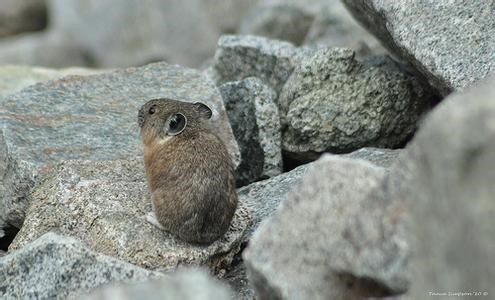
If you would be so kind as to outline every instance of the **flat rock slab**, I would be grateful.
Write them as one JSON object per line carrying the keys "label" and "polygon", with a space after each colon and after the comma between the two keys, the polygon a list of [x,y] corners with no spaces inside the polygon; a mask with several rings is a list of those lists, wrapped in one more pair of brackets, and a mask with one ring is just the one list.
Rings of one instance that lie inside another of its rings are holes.
{"label": "flat rock slab", "polygon": [[73,238],[63,236],[53,233],[47,233],[24,248],[0,259],[0,298],[5,299],[62,299],[86,292],[103,285],[118,282],[133,283],[142,282],[154,278],[158,278],[162,275],[157,272],[152,272],[125,262],[91,251],[81,242]]}
{"label": "flat rock slab", "polygon": [[198,71],[164,63],[155,63],[143,67],[125,69],[109,73],[91,76],[70,76],[57,80],[36,84],[16,93],[0,97],[0,214],[6,221],[20,228],[27,203],[25,196],[36,181],[36,174],[48,171],[60,161],[70,159],[107,160],[128,158],[142,155],[142,149],[137,122],[137,111],[148,99],[166,97],[193,102],[200,101],[210,106],[215,111],[212,126],[218,135],[223,139],[232,155],[238,160],[238,151],[219,92],[211,82]]}
{"label": "flat rock slab", "polygon": [[431,1],[427,0],[413,1],[397,1],[371,0],[344,0],[345,4],[359,21],[379,38],[387,46],[405,60],[411,63],[444,95],[456,90],[461,90],[485,77],[495,70],[495,4],[491,1],[453,1],[447,0]]}
{"label": "flat rock slab", "polygon": [[151,198],[145,181],[143,163],[140,159],[132,160],[104,161],[99,162],[87,161],[69,161],[62,164],[35,189],[32,196],[32,204],[29,208],[24,224],[8,250],[12,251],[21,248],[45,233],[54,229],[64,234],[76,237],[86,243],[91,249],[120,259],[151,270],[171,270],[180,265],[206,265],[218,273],[230,264],[234,255],[239,251],[240,245],[251,223],[251,217],[246,208],[240,203],[229,230],[226,235],[209,246],[196,246],[176,240],[169,234],[148,223],[145,219],[146,214],[151,211]]}

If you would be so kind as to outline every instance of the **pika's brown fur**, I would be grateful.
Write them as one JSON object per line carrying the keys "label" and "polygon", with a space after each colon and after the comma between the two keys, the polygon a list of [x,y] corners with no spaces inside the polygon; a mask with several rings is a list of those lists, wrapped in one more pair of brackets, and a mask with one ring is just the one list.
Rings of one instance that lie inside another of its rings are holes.
{"label": "pika's brown fur", "polygon": [[[190,243],[209,244],[226,234],[237,206],[237,194],[235,188],[235,179],[233,163],[225,145],[218,136],[204,125],[213,114],[208,107],[201,103],[190,103],[167,99],[154,99],[143,105],[138,113],[138,119],[144,145],[144,158],[148,184],[152,194],[153,209],[157,220],[164,229],[180,239]],[[181,132],[177,133],[181,126],[176,126],[182,119],[181,114],[186,121],[185,126]]]}

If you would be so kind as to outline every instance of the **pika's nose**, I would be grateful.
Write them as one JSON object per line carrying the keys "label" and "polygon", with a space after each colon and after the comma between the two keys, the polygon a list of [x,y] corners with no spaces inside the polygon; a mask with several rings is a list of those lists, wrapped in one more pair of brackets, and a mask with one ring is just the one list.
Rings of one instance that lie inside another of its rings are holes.
{"label": "pika's nose", "polygon": [[138,116],[138,124],[140,128],[142,128],[144,123],[144,113],[142,109],[140,111],[139,109]]}

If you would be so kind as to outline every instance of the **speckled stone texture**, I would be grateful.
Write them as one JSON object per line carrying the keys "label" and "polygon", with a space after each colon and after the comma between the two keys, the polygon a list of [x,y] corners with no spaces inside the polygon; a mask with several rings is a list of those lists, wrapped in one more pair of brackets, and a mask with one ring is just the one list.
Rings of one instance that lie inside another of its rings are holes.
{"label": "speckled stone texture", "polygon": [[76,237],[84,242],[93,250],[134,264],[151,270],[171,270],[180,265],[206,265],[216,272],[220,272],[229,265],[244,239],[248,229],[252,223],[249,210],[240,202],[230,228],[226,235],[209,246],[196,246],[180,241],[146,221],[145,217],[147,213],[152,211],[151,199],[144,176],[144,164],[140,158],[129,160],[103,161],[68,161],[63,163],[33,191],[32,204],[29,208],[24,224],[9,248],[10,252],[20,248],[47,232],[53,230]]}
{"label": "speckled stone texture", "polygon": [[264,179],[278,175],[282,172],[281,133],[280,119],[278,109],[276,102],[276,93],[259,79],[254,77],[250,77],[240,81],[225,83],[219,87],[234,135],[238,143],[241,155],[241,162],[237,169],[237,181],[240,186],[245,185],[257,180]]}
{"label": "speckled stone texture", "polygon": [[344,0],[345,4],[359,21],[379,38],[394,52],[403,59],[410,62],[420,72],[444,95],[457,90],[462,90],[483,78],[495,70],[495,3],[491,1],[462,1],[440,0],[436,1],[426,0],[411,1],[403,0],[396,1],[380,0]]}
{"label": "speckled stone texture", "polygon": [[256,291],[258,299],[357,299],[390,295],[407,290],[409,275],[407,266],[409,254],[403,222],[397,222],[398,213],[389,202],[383,200],[379,191],[376,198],[370,196],[375,190],[380,191],[381,184],[387,173],[384,169],[360,159],[353,159],[326,155],[312,165],[300,183],[296,185],[287,198],[279,207],[272,217],[263,222],[254,235],[244,253],[249,278]]}
{"label": "speckled stone texture", "polygon": [[226,82],[242,80],[248,77],[257,77],[274,89],[278,93],[282,88],[285,82],[291,74],[295,65],[294,60],[298,53],[298,49],[290,43],[256,36],[243,36],[225,35],[219,39],[214,59],[213,67],[218,85]]}
{"label": "speckled stone texture", "polygon": [[93,76],[69,76],[61,79],[36,84],[16,93],[0,97],[0,214],[10,224],[20,228],[28,201],[26,195],[37,180],[37,175],[48,171],[60,161],[69,159],[108,160],[142,156],[142,149],[137,122],[137,111],[148,99],[166,97],[192,102],[199,101],[210,106],[215,111],[211,124],[214,130],[226,144],[236,163],[239,157],[237,145],[232,133],[220,94],[214,85],[198,71],[164,63],[157,63],[137,68],[130,68]]}
{"label": "speckled stone texture", "polygon": [[[415,238],[413,265],[415,270],[410,293],[412,299],[424,299],[429,297],[428,292],[481,292],[480,298],[489,298],[495,295],[493,280],[495,276],[495,225],[495,80],[493,76],[480,86],[470,88],[461,93],[452,94],[436,107],[425,119],[420,129],[405,150],[398,163],[392,168],[387,185],[391,198],[400,199],[412,210],[411,224]],[[477,295],[465,295],[454,298],[459,299],[474,299]]]}
{"label": "speckled stone texture", "polygon": [[225,300],[234,299],[231,292],[227,286],[210,277],[204,270],[191,268],[192,269],[182,269],[166,275],[163,279],[155,280],[149,282],[131,285],[120,285],[109,287],[85,296],[76,298],[82,300],[140,300],[142,299],[153,300]]}
{"label": "speckled stone texture", "polygon": [[5,299],[64,299],[75,296],[106,284],[118,282],[134,283],[141,282],[154,278],[158,278],[162,275],[157,272],[152,272],[136,266],[90,250],[78,240],[53,233],[47,233],[20,250],[0,258],[0,298]]}
{"label": "speckled stone texture", "polygon": [[432,95],[417,79],[405,71],[402,67],[387,56],[372,57],[362,62],[356,61],[352,50],[343,48],[326,48],[317,50],[311,55],[304,57],[286,83],[279,99],[279,105],[283,129],[282,145],[284,150],[302,157],[325,151],[337,152],[346,152],[365,147],[374,147],[387,148],[400,146],[415,131],[419,117],[429,108]]}

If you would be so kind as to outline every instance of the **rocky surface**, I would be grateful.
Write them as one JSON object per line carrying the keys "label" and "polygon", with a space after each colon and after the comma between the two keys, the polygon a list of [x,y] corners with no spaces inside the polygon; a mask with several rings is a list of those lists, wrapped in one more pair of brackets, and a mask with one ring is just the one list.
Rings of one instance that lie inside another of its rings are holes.
{"label": "rocky surface", "polygon": [[228,287],[213,279],[204,271],[200,269],[183,269],[166,276],[162,279],[149,282],[131,285],[121,285],[109,287],[88,295],[77,298],[81,300],[98,300],[102,299],[111,300],[138,300],[142,299],[157,300],[225,300],[232,299],[232,295]]}
{"label": "rocky surface", "polygon": [[340,48],[316,50],[313,55],[303,58],[286,84],[279,98],[283,129],[283,150],[302,156],[327,151],[343,152],[367,146],[380,147],[395,147],[403,144],[416,128],[416,124],[421,115],[429,108],[431,95],[424,89],[416,78],[402,70],[400,66],[388,57],[377,57],[361,62],[355,61],[353,50]]}
{"label": "rocky surface", "polygon": [[304,41],[314,19],[314,15],[303,6],[279,1],[265,2],[260,1],[258,5],[252,8],[246,16],[240,26],[239,31],[240,34],[248,34],[267,37],[268,38],[288,41],[296,45],[301,45]]}
{"label": "rocky surface", "polygon": [[362,148],[355,151],[341,156],[354,159],[362,159],[372,163],[387,170],[397,161],[400,154],[404,150],[398,149],[394,149],[396,150],[391,149],[379,148]]}
{"label": "rocky surface", "polygon": [[278,109],[276,102],[276,93],[269,87],[264,85],[262,81],[255,77],[251,77],[240,81],[226,83],[219,87],[230,122],[233,133],[238,143],[241,155],[241,162],[237,170],[237,180],[239,185],[245,185],[254,181],[275,176],[282,172],[281,135],[280,119]]}
{"label": "rocky surface", "polygon": [[140,106],[150,99],[166,97],[187,101],[198,101],[209,105],[215,112],[211,126],[223,140],[237,162],[239,157],[237,145],[232,133],[219,91],[200,73],[194,70],[162,63],[158,63],[139,68],[131,68],[93,76],[72,76],[27,87],[20,92],[0,97],[0,124],[2,129],[0,133],[0,209],[0,215],[10,224],[20,228],[28,201],[27,194],[36,181],[36,175],[45,173],[61,160],[74,159],[105,160],[133,157],[143,155],[137,122],[137,112]]}
{"label": "rocky surface", "polygon": [[[413,299],[426,298],[429,292],[479,292],[486,297],[495,293],[493,286],[495,255],[495,237],[493,213],[495,209],[494,197],[495,193],[495,124],[495,77],[478,87],[469,89],[465,93],[452,95],[443,101],[425,120],[419,131],[404,153],[399,163],[391,171],[388,184],[391,198],[402,199],[412,212],[411,223],[415,239],[415,252],[413,264],[415,271],[410,294]],[[463,299],[472,299],[475,295],[458,296]]]}
{"label": "rocky surface", "polygon": [[47,24],[46,0],[26,0],[22,1],[14,0],[2,0],[0,3],[1,7],[0,14],[0,38],[3,37],[30,31],[35,31],[44,29]]}
{"label": "rocky surface", "polygon": [[[361,297],[382,296],[402,292],[407,288],[408,280],[407,264],[409,254],[402,226],[393,222],[394,213],[387,210],[388,203],[384,202],[373,203],[368,196],[373,190],[378,189],[386,173],[384,169],[361,160],[356,160],[334,156],[324,156],[314,164],[302,180],[293,190],[271,218],[264,222],[254,235],[244,255],[248,269],[248,276],[260,299],[352,299]],[[369,212],[361,207],[380,207],[383,212],[375,208]]]}
{"label": "rocky surface", "polygon": [[105,70],[101,70],[82,68],[51,69],[50,68],[23,66],[7,65],[0,67],[0,96],[2,96],[18,92],[27,87],[36,83],[46,81],[58,79],[70,75],[77,75],[82,76],[98,74],[105,72]]}
{"label": "rocky surface", "polygon": [[151,211],[151,198],[145,181],[144,164],[141,159],[130,160],[93,162],[89,161],[70,161],[62,163],[56,170],[33,191],[32,202],[23,225],[10,247],[10,251],[20,249],[46,232],[53,230],[75,237],[85,242],[92,250],[100,252],[148,269],[157,270],[171,270],[180,265],[208,265],[212,270],[219,272],[231,263],[232,258],[239,250],[240,245],[251,222],[249,213],[241,202],[229,230],[225,236],[207,247],[190,245],[175,239],[169,234],[148,223],[145,218],[147,213]]}
{"label": "rocky surface", "polygon": [[0,298],[5,299],[62,299],[89,291],[100,286],[113,282],[124,282],[128,283],[145,281],[151,278],[157,278],[161,275],[156,272],[151,272],[114,258],[97,253],[86,248],[85,245],[73,238],[63,236],[53,233],[47,233],[20,250],[0,258]]}
{"label": "rocky surface", "polygon": [[219,39],[213,63],[217,84],[241,80],[250,77],[257,77],[274,89],[278,93],[282,88],[285,82],[291,74],[295,65],[294,58],[298,52],[296,47],[290,43],[276,40],[271,40],[266,38],[253,36],[242,36],[226,35]]}
{"label": "rocky surface", "polygon": [[460,4],[454,1],[444,0],[432,2],[425,0],[405,4],[401,2],[376,0],[344,0],[344,2],[358,20],[359,20],[394,52],[405,60],[413,64],[428,80],[435,87],[444,95],[456,90],[461,90],[485,77],[491,72],[495,72],[495,18],[493,18],[495,7],[491,1],[467,1]]}

